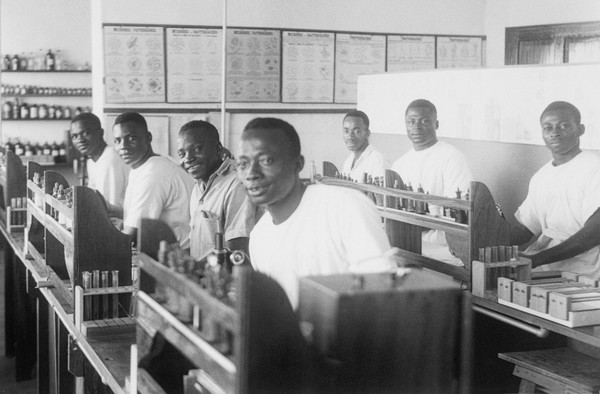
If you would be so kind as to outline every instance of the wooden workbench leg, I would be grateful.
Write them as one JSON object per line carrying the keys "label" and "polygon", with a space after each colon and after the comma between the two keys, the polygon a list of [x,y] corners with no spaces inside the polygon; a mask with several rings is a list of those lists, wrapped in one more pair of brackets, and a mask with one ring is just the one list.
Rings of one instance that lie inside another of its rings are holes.
{"label": "wooden workbench leg", "polygon": [[535,383],[525,379],[522,379],[519,386],[519,394],[531,394],[535,393]]}
{"label": "wooden workbench leg", "polygon": [[36,291],[39,295],[36,302],[37,306],[37,353],[39,361],[37,365],[38,391],[39,394],[48,394],[50,385],[50,358],[48,338],[49,332],[49,318],[48,311],[49,305],[44,297]]}
{"label": "wooden workbench leg", "polygon": [[27,282],[29,274],[21,262],[14,261],[15,279],[15,303],[10,307],[13,311],[15,319],[15,375],[16,381],[31,380],[37,357],[36,350],[36,318],[35,295],[26,293]]}
{"label": "wooden workbench leg", "polygon": [[58,372],[58,386],[60,394],[66,394],[75,393],[75,376],[70,373],[68,364],[69,342],[69,332],[59,319],[57,319],[57,338]]}
{"label": "wooden workbench leg", "polygon": [[14,278],[14,272],[15,256],[11,246],[6,241],[4,237],[1,237],[1,246],[3,250],[4,270],[4,293],[5,299],[4,303],[5,309],[5,356],[12,358],[15,354],[15,316],[14,309],[15,301],[14,297],[15,293]]}

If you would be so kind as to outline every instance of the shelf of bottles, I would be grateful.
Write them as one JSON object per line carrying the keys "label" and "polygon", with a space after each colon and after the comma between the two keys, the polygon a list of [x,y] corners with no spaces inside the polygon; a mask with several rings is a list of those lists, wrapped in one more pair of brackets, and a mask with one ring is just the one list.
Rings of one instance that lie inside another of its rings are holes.
{"label": "shelf of bottles", "polygon": [[80,106],[74,107],[62,105],[57,105],[39,104],[35,103],[29,104],[16,98],[15,101],[5,100],[2,105],[2,119],[11,121],[16,120],[40,120],[44,121],[51,120],[69,120],[83,112],[91,112],[91,108]]}
{"label": "shelf of bottles", "polygon": [[91,87],[72,88],[62,87],[53,87],[30,85],[16,85],[2,84],[0,87],[0,93],[4,96],[31,97],[46,97],[50,96],[71,97],[88,97],[92,95],[92,91]]}
{"label": "shelf of bottles", "polygon": [[36,52],[31,52],[27,53],[23,52],[20,54],[6,54],[2,59],[1,68],[3,72],[90,72],[91,70],[89,63],[77,64],[69,62],[64,55],[61,50],[55,50],[49,49],[47,52],[41,49]]}
{"label": "shelf of bottles", "polygon": [[6,151],[11,151],[21,158],[22,162],[34,161],[41,165],[51,165],[63,163],[67,163],[67,145],[64,141],[60,143],[56,142],[56,141],[51,144],[47,142],[43,144],[35,143],[31,143],[28,141],[23,142],[18,138],[14,143],[10,138],[5,146]]}

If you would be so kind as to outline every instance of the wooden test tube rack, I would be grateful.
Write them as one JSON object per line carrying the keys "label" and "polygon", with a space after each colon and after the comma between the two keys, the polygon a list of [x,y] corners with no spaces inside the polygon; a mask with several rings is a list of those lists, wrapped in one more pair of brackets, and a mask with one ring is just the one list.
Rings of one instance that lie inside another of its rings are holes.
{"label": "wooden test tube rack", "polygon": [[4,148],[0,148],[4,155],[4,164],[3,168],[0,172],[0,187],[2,190],[0,194],[0,220],[5,222],[8,233],[25,231],[26,225],[27,213],[26,200],[26,176],[25,169],[21,160],[14,152],[5,150]]}
{"label": "wooden test tube rack", "polygon": [[[140,268],[140,290],[137,301],[137,334],[138,360],[148,355],[153,338],[158,332],[201,371],[191,370],[188,376],[195,377],[195,382],[206,388],[213,387],[228,393],[244,393],[256,391],[283,392],[305,388],[303,379],[313,376],[316,369],[310,360],[308,346],[301,334],[295,314],[281,288],[274,280],[247,267],[234,267],[234,284],[237,296],[236,302],[218,299],[191,279],[159,263],[157,257],[159,242],[164,239],[169,243],[175,242],[175,237],[166,224],[157,220],[143,219],[139,230]],[[152,289],[149,283],[155,281],[175,291],[195,306],[197,321],[193,324],[186,324],[172,314],[152,296]],[[161,386],[145,369],[137,368],[138,391],[150,393],[162,392]],[[281,363],[281,349],[285,349],[285,359],[294,366]]]}
{"label": "wooden test tube rack", "polygon": [[[344,180],[334,176],[339,173],[331,162],[323,162],[323,176],[317,176],[317,182],[351,188],[367,193],[384,196],[382,205],[376,207],[384,220],[386,231],[391,244],[401,249],[401,255],[412,261],[417,261],[425,267],[447,274],[467,284],[471,284],[471,262],[478,258],[478,249],[491,245],[509,245],[509,224],[500,213],[488,188],[482,182],[471,182],[469,200],[442,197],[393,188],[393,184],[402,187],[404,183],[398,174],[391,170],[386,170],[384,187]],[[464,262],[464,267],[454,266],[422,255],[422,244],[421,237],[424,229],[444,230],[449,248],[453,254]],[[396,202],[400,200],[411,201],[415,204],[424,204],[440,206],[464,213],[467,223],[460,223],[445,217],[439,217],[398,209]]]}
{"label": "wooden test tube rack", "polygon": [[[131,250],[131,238],[118,230],[111,223],[103,197],[96,191],[84,186],[73,186],[73,205],[69,207],[52,196],[52,188],[56,182],[66,188],[70,187],[62,175],[52,171],[44,171],[43,167],[33,161],[27,164],[27,194],[28,224],[25,235],[25,251],[33,259],[37,260],[51,268],[47,285],[61,289],[67,300],[74,306],[73,290],[78,286],[83,288],[82,272],[98,270],[110,271],[119,270],[118,284],[126,287],[132,285]],[[72,221],[72,229],[68,230],[52,216],[53,209]],[[119,302],[124,310],[129,310],[130,294],[120,291]],[[44,188],[42,189],[33,182],[33,177],[36,172],[44,176]],[[75,321],[83,320],[75,311]],[[35,201],[43,206],[38,206]]]}

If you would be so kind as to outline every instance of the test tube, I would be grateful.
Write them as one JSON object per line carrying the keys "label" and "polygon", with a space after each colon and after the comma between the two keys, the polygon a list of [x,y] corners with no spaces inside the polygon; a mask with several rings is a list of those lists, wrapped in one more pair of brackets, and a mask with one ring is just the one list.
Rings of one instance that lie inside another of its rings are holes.
{"label": "test tube", "polygon": [[[92,319],[94,320],[98,320],[99,318],[99,299],[97,295],[93,295],[95,296],[92,296]],[[92,273],[92,288],[96,288],[95,289],[100,287],[100,271],[98,270],[93,270]]]}
{"label": "test tube", "polygon": [[[104,294],[101,296],[102,304],[102,311],[101,318],[104,319],[108,319],[109,317],[108,295],[109,294]],[[109,286],[108,276],[109,272],[107,271],[101,271],[101,287],[104,288],[108,288]]]}
{"label": "test tube", "polygon": [[512,256],[511,261],[516,260],[518,260],[519,254],[519,246],[517,245],[513,245],[512,248]]}
{"label": "test tube", "polygon": [[[113,294],[112,299],[112,318],[118,318],[119,314],[118,305],[119,298],[119,294]],[[114,288],[119,287],[119,270],[113,270],[112,272],[111,270],[112,282],[112,287]]]}
{"label": "test tube", "polygon": [[[84,296],[84,308],[83,310],[84,320],[91,320],[92,300],[90,296]],[[88,271],[84,271],[82,274],[83,290],[89,290],[92,284],[91,281],[91,273]]]}

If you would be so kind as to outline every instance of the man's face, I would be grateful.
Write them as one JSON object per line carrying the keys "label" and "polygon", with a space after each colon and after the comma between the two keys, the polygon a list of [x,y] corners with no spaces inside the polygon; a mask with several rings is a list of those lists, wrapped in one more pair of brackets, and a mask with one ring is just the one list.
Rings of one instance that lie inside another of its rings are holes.
{"label": "man's face", "polygon": [[344,141],[348,149],[353,152],[359,151],[361,153],[367,145],[370,132],[363,119],[359,117],[346,117],[343,122],[343,135]]}
{"label": "man's face", "polygon": [[98,149],[101,145],[103,140],[103,129],[95,127],[83,121],[78,121],[71,124],[70,133],[71,138],[76,149],[83,155],[88,155],[96,153]]}
{"label": "man's face", "polygon": [[142,165],[145,161],[146,156],[151,148],[151,136],[149,132],[136,124],[131,122],[118,124],[113,127],[114,143],[119,154],[126,164],[135,169]]}
{"label": "man's face", "polygon": [[412,143],[415,150],[419,151],[430,147],[436,143],[437,141],[436,131],[439,125],[436,114],[431,109],[424,107],[414,107],[407,110],[405,117],[406,128],[408,137]]}
{"label": "man's face", "polygon": [[274,130],[255,129],[246,132],[241,142],[241,153],[238,158],[237,165],[237,171],[238,177],[245,187],[250,200],[257,205],[268,207],[275,204],[284,204],[294,187],[303,164],[303,156],[291,157],[291,155],[282,143],[284,137],[280,131]]}
{"label": "man's face", "polygon": [[181,166],[196,180],[207,182],[209,177],[217,170],[222,162],[220,158],[220,143],[203,130],[188,130],[179,136],[178,141],[178,154]]}
{"label": "man's face", "polygon": [[563,155],[579,148],[579,137],[584,134],[585,129],[583,125],[575,121],[575,117],[572,112],[563,110],[552,110],[545,113],[540,120],[543,138],[546,145],[554,155]]}

